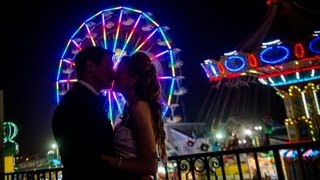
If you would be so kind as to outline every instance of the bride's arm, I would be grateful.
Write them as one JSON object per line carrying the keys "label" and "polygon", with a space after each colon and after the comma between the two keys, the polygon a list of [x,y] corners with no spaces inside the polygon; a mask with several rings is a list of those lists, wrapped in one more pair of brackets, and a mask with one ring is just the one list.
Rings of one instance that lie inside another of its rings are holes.
{"label": "bride's arm", "polygon": [[157,173],[158,163],[155,139],[152,124],[152,119],[150,107],[147,103],[142,101],[138,101],[131,107],[130,112],[130,120],[133,120],[133,133],[138,153],[139,153],[137,158],[126,159],[122,157],[103,156],[102,158],[108,162],[112,166],[118,168],[122,170],[143,175],[149,175]]}

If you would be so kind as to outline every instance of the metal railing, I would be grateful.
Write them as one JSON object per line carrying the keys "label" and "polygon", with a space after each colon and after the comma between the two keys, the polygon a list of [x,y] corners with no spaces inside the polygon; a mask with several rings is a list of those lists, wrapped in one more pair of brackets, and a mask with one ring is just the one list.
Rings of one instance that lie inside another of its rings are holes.
{"label": "metal railing", "polygon": [[[242,149],[206,153],[169,157],[170,162],[174,162],[174,169],[173,171],[166,167],[166,179],[175,179],[176,175],[178,179],[242,179],[281,179],[295,179],[299,180],[310,179],[320,179],[320,154],[316,155],[314,160],[311,158],[312,152],[319,152],[320,148],[320,141],[311,142],[294,143]],[[269,169],[265,169],[264,165],[265,161],[261,162],[265,157],[269,162]],[[274,170],[272,178],[270,173]]]}
{"label": "metal railing", "polygon": [[22,171],[11,173],[5,173],[5,180],[58,180],[62,179],[62,169],[64,168],[56,168],[52,169],[47,169],[37,170],[31,171],[33,170],[27,171]]}
{"label": "metal railing", "polygon": [[[316,141],[312,142],[295,143],[267,146],[233,150],[186,155],[169,157],[169,162],[164,174],[158,174],[156,179],[177,179],[181,180],[198,179],[251,179],[291,179],[301,180],[320,179],[320,154],[316,154],[316,152],[320,152],[320,141]],[[8,173],[5,174],[5,180],[22,180],[27,179],[42,180],[54,180],[61,179],[62,175],[62,168],[55,169],[49,169]]]}

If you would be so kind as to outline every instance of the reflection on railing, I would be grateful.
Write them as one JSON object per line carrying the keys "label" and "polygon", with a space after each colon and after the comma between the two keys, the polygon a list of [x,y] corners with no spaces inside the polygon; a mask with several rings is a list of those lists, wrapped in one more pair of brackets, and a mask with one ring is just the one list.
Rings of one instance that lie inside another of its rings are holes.
{"label": "reflection on railing", "polygon": [[[313,141],[315,142],[292,143],[288,144],[251,148],[216,152],[212,152],[169,157],[169,162],[166,168],[160,166],[156,178],[159,180],[165,179],[170,180],[213,179],[278,179],[298,180],[311,179],[320,179],[320,141]],[[9,173],[5,173],[5,180],[16,180],[29,179],[40,180],[44,179],[49,180],[54,180],[61,179],[62,175],[62,168],[50,169]]]}

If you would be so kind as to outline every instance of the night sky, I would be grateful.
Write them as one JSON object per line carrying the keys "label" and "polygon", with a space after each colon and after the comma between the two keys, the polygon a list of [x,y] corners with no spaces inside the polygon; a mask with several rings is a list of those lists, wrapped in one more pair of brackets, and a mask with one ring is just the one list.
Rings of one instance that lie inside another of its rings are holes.
{"label": "night sky", "polygon": [[[186,78],[183,84],[189,91],[183,98],[186,115],[188,122],[199,121],[199,113],[210,88],[210,84],[199,64],[209,58],[217,58],[225,52],[231,51],[250,33],[259,25],[266,13],[267,7],[264,0],[232,0],[211,1],[205,0],[201,1],[143,0],[138,2],[126,1],[115,1],[106,0],[100,1],[78,0],[69,0],[67,1],[41,1],[37,2],[25,1],[20,2],[14,1],[1,2],[1,32],[2,48],[0,62],[0,89],[4,89],[4,109],[5,121],[11,121],[18,125],[19,131],[16,141],[20,144],[20,154],[29,155],[46,152],[53,141],[51,129],[51,117],[56,105],[55,92],[55,83],[59,59],[66,44],[70,37],[83,21],[97,12],[104,9],[120,5],[128,6],[134,8],[153,13],[153,18],[161,25],[171,27],[169,33],[176,47],[181,49],[180,57],[184,62],[183,73]],[[273,114],[273,118],[284,119],[284,107],[279,107]],[[274,102],[283,106],[281,98],[269,90]]]}

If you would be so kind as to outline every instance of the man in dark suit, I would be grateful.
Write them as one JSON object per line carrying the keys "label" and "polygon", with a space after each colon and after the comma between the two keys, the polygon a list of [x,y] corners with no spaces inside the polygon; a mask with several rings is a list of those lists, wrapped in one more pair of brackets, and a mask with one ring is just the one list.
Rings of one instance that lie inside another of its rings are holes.
{"label": "man in dark suit", "polygon": [[73,86],[65,95],[55,110],[52,120],[52,128],[54,137],[59,147],[63,168],[63,180],[81,179],[86,180],[100,180],[112,179],[112,170],[102,160],[100,156],[105,153],[109,154],[113,154],[112,143],[113,129],[101,102],[98,95],[101,90],[111,88],[114,76],[112,56],[113,52],[100,47],[89,46],[82,49],[75,57],[76,70],[78,81]]}

